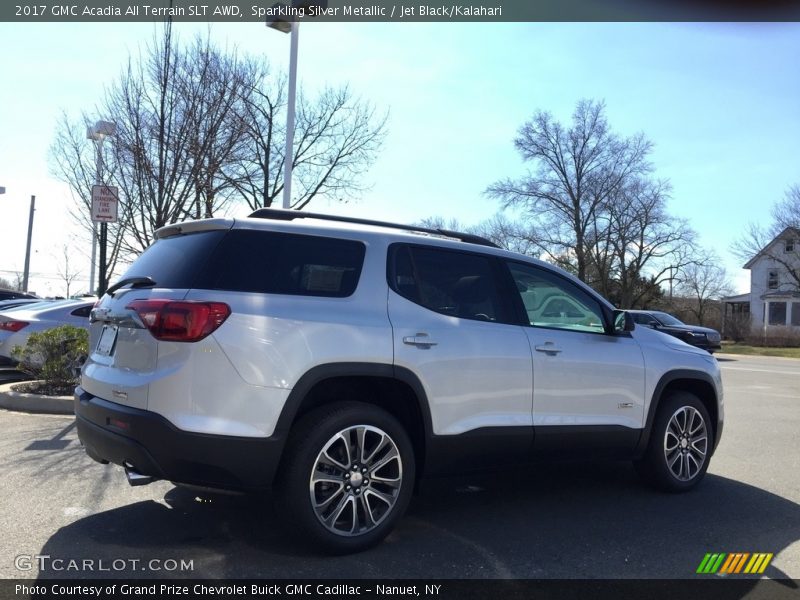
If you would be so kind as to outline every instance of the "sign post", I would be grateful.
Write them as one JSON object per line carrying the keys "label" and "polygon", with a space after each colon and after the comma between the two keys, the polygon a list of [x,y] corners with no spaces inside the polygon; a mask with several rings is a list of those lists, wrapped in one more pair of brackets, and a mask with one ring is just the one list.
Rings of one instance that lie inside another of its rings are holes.
{"label": "sign post", "polygon": [[100,222],[100,252],[98,286],[98,297],[102,297],[107,287],[106,274],[107,224],[117,222],[118,218],[118,188],[113,186],[95,185],[92,189],[92,222]]}

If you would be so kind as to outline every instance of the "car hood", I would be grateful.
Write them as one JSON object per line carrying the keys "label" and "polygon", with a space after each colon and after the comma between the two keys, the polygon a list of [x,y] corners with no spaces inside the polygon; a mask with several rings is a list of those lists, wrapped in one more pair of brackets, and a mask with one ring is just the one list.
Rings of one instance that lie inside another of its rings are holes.
{"label": "car hood", "polygon": [[652,342],[661,344],[675,350],[697,355],[706,358],[709,356],[708,352],[695,346],[689,344],[662,330],[654,329],[644,326],[636,325],[637,336],[648,340]]}
{"label": "car hood", "polygon": [[686,331],[706,333],[718,333],[716,330],[709,328],[701,326],[685,325],[663,325],[661,329],[677,331]]}

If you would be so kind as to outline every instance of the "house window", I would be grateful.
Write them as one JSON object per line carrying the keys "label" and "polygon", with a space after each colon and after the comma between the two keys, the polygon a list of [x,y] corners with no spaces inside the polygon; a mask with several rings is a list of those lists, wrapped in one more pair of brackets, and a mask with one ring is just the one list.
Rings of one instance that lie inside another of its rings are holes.
{"label": "house window", "polygon": [[786,253],[790,253],[794,251],[795,247],[795,240],[793,239],[789,239],[785,241],[785,245],[784,248]]}
{"label": "house window", "polygon": [[787,302],[769,302],[769,317],[768,321],[769,325],[775,325],[782,326],[786,324],[786,320]]}
{"label": "house window", "polygon": [[800,326],[800,302],[792,302],[791,321],[791,326]]}
{"label": "house window", "polygon": [[768,273],[768,278],[767,285],[768,289],[778,289],[778,270],[770,270]]}

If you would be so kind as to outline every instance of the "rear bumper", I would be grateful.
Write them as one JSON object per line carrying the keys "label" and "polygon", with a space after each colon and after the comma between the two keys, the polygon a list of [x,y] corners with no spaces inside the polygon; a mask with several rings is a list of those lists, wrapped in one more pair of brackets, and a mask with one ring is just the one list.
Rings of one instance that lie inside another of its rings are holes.
{"label": "rear bumper", "polygon": [[75,391],[75,413],[79,438],[89,456],[99,462],[130,466],[142,474],[179,483],[241,491],[266,489],[270,487],[276,473],[284,443],[283,437],[253,438],[201,434],[180,430],[162,416],[152,412],[128,407],[95,397],[79,387]]}

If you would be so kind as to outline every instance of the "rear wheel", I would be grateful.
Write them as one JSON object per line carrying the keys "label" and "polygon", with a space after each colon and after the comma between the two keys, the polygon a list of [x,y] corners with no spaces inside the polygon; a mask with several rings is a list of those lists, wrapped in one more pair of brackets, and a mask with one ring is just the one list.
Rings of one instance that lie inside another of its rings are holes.
{"label": "rear wheel", "polygon": [[275,490],[281,507],[290,519],[293,530],[300,534],[301,540],[332,553],[356,552],[375,545],[388,535],[407,508],[413,488],[415,474],[413,449],[408,436],[398,421],[386,411],[371,405],[349,402],[325,406],[304,416],[290,435],[285,456]]}
{"label": "rear wheel", "polygon": [[647,450],[643,458],[635,463],[638,472],[648,481],[664,491],[681,492],[689,490],[702,480],[708,467],[712,445],[713,433],[707,410],[698,397],[689,392],[680,391],[673,393],[662,402],[654,421]]}

